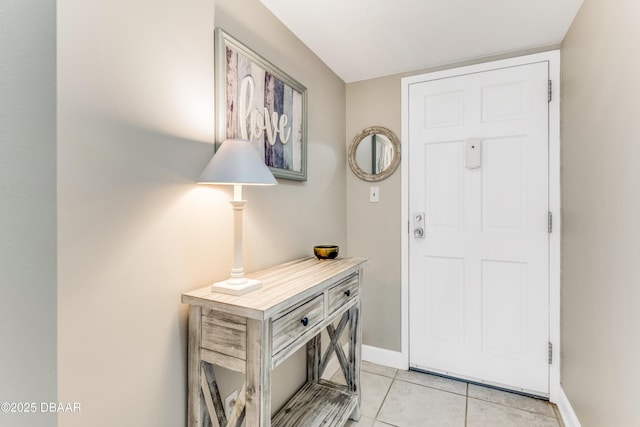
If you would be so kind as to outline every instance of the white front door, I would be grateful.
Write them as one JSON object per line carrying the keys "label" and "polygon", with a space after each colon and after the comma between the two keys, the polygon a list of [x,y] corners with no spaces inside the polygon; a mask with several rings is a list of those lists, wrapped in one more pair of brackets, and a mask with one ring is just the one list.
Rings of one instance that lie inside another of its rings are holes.
{"label": "white front door", "polygon": [[[409,210],[412,220],[409,242],[409,358],[411,367],[477,381],[544,396],[549,394],[548,344],[549,340],[549,246],[548,223],[549,199],[548,88],[549,74],[547,61],[411,84],[409,88],[408,162],[409,166]],[[423,234],[412,232],[415,227],[423,227]]]}

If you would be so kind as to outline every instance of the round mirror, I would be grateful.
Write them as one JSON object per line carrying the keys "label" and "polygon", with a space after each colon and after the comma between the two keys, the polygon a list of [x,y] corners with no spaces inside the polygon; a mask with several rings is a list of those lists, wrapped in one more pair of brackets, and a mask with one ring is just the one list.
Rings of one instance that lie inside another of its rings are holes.
{"label": "round mirror", "polygon": [[380,181],[390,176],[397,168],[400,162],[400,144],[397,138],[389,129],[383,127],[373,126],[365,129],[355,136],[349,149],[348,160],[350,166],[354,174],[365,181]]}

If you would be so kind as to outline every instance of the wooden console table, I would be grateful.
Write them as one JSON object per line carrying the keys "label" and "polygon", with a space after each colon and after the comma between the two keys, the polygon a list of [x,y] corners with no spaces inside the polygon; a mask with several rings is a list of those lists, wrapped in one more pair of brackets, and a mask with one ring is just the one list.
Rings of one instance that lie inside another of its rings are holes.
{"label": "wooden console table", "polygon": [[[360,385],[361,337],[360,302],[362,270],[369,261],[359,258],[341,258],[333,260],[318,260],[314,258],[304,258],[267,269],[247,276],[264,281],[262,288],[241,296],[213,293],[209,286],[182,295],[182,303],[189,304],[188,423],[189,427],[226,426],[239,427],[244,419],[247,427],[288,427],[311,426],[343,426],[349,418],[358,420],[360,416]],[[296,351],[306,345],[307,354],[307,382],[275,416],[271,419],[271,371]],[[226,417],[214,374],[212,363],[245,374],[245,381],[231,414]],[[332,353],[336,354],[347,385],[343,386],[321,379]],[[348,325],[349,350],[346,356],[340,341],[340,336]],[[320,334],[325,328],[328,332],[329,342],[323,352]]]}

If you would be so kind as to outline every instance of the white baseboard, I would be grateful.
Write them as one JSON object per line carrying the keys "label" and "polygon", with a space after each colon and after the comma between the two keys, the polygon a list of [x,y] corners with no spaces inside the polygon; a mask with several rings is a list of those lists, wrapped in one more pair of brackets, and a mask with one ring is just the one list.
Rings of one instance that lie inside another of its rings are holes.
{"label": "white baseboard", "polygon": [[560,387],[559,396],[557,406],[563,421],[566,427],[581,427],[581,424],[574,411],[562,387]]}
{"label": "white baseboard", "polygon": [[405,370],[408,370],[408,365],[402,353],[400,352],[390,350],[366,345],[362,345],[361,349],[362,353],[362,359],[366,361],[384,366]]}

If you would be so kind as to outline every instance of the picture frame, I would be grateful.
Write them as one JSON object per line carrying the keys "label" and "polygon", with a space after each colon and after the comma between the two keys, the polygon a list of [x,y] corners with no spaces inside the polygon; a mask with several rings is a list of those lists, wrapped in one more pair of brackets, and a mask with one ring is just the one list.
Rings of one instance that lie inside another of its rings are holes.
{"label": "picture frame", "polygon": [[275,177],[306,182],[307,176],[307,89],[280,69],[219,27],[215,31],[215,71],[216,141],[219,145],[226,139],[246,139],[250,141],[263,158]]}

